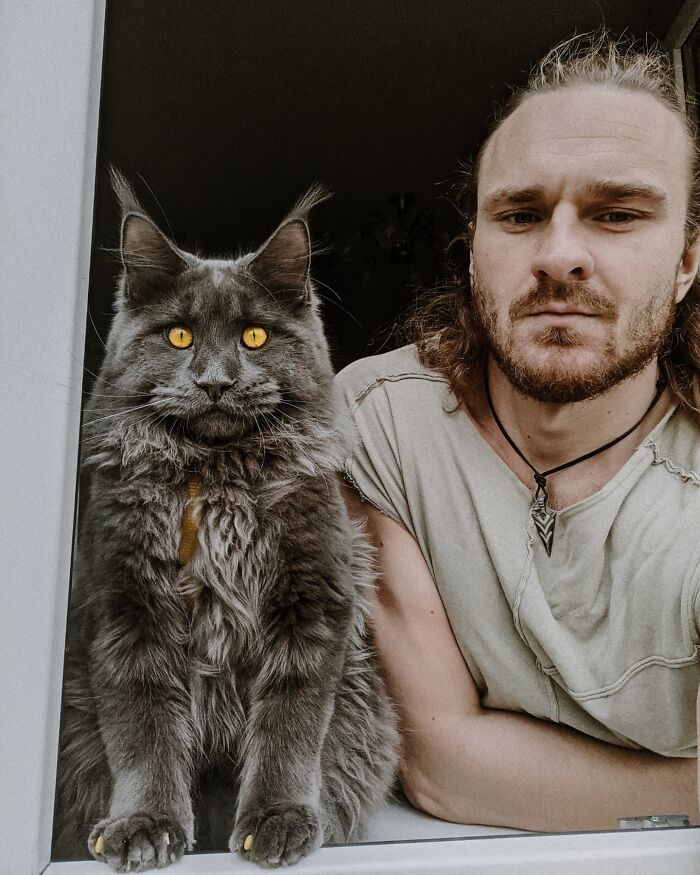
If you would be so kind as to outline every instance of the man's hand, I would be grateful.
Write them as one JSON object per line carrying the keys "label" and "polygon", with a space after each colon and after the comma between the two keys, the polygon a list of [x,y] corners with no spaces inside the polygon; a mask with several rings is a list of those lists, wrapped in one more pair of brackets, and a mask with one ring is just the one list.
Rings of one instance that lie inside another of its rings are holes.
{"label": "man's hand", "polygon": [[476,687],[454,637],[438,593],[418,545],[405,529],[359,498],[355,491],[345,488],[346,500],[352,515],[363,522],[376,547],[380,578],[374,613],[376,641],[386,678],[401,719],[403,750],[400,778],[406,795],[415,806],[449,821],[507,826],[541,831],[615,829],[618,818],[660,814],[689,814],[692,823],[699,823],[695,760],[666,758],[646,752],[617,748],[564,727],[521,714],[482,709]]}

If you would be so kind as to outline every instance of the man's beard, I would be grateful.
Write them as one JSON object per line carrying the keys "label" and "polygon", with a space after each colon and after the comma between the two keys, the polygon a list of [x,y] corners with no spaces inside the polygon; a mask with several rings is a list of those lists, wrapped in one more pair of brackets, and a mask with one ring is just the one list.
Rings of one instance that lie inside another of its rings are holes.
{"label": "man's beard", "polygon": [[[585,346],[590,342],[577,328],[546,326],[528,339],[541,348],[550,348],[553,354],[545,364],[534,364],[518,352],[514,338],[517,321],[554,300],[577,306],[612,326],[618,320],[618,308],[614,302],[594,293],[583,283],[562,284],[541,281],[509,306],[507,327],[503,330],[499,325],[495,302],[489,291],[474,277],[472,287],[474,320],[485,347],[515,390],[527,397],[543,401],[562,404],[578,402],[595,397],[638,373],[658,355],[672,330],[675,313],[674,285],[660,286],[646,299],[632,310],[624,337],[625,347],[619,351],[612,335],[604,343],[599,361],[589,365],[566,364],[565,358],[567,350]],[[561,350],[563,358],[557,362],[556,351]]]}

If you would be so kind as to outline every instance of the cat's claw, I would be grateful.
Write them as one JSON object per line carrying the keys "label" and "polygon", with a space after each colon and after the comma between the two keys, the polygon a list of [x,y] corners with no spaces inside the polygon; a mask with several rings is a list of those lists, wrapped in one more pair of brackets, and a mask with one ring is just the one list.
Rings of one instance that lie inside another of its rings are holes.
{"label": "cat's claw", "polygon": [[128,817],[102,820],[93,829],[88,841],[88,849],[95,859],[105,862],[116,872],[141,872],[156,868],[162,868],[180,859],[187,848],[187,841],[184,831],[171,816],[138,812]]}
{"label": "cat's claw", "polygon": [[231,851],[240,853],[247,859],[267,868],[293,864],[321,844],[322,837],[317,813],[309,806],[279,804],[249,811],[239,818],[229,844]]}

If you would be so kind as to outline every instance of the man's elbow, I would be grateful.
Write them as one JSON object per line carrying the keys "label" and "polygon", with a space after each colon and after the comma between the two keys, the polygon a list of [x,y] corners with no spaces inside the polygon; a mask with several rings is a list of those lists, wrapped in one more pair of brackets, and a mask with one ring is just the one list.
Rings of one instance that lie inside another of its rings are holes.
{"label": "man's elbow", "polygon": [[454,799],[450,797],[454,792],[455,788],[450,792],[449,788],[442,787],[438,775],[431,774],[431,770],[409,761],[404,761],[400,769],[399,778],[404,795],[410,804],[415,808],[439,819],[455,822],[460,822],[459,818],[455,819],[453,807]]}

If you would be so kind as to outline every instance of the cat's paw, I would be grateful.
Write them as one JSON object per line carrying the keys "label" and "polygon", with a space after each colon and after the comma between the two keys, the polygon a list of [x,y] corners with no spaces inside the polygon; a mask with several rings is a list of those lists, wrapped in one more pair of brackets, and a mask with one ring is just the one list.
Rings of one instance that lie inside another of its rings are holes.
{"label": "cat's paw", "polygon": [[269,807],[251,810],[239,817],[229,843],[231,851],[240,853],[246,858],[264,867],[273,867],[292,864],[321,844],[322,838],[318,815],[310,806],[277,804]]}
{"label": "cat's paw", "polygon": [[115,872],[142,872],[150,869],[161,868],[180,859],[186,850],[187,842],[185,831],[171,816],[138,812],[127,817],[101,820],[93,829],[88,840],[88,849],[94,858],[108,864]]}

